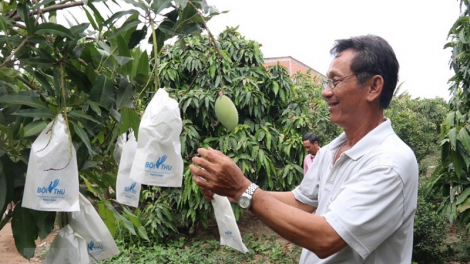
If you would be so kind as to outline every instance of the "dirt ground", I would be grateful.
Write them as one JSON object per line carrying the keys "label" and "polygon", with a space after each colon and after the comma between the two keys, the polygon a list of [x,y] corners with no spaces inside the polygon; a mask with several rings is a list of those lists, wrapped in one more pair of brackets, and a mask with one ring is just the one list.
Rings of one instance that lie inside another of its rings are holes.
{"label": "dirt ground", "polygon": [[16,249],[12,232],[11,227],[11,223],[9,223],[0,230],[0,264],[19,264],[40,263],[43,261],[36,257],[38,255],[48,246],[51,244],[55,236],[58,234],[59,230],[54,229],[49,236],[45,239],[41,241],[40,239],[36,240],[36,253],[34,257],[29,261],[21,256]]}

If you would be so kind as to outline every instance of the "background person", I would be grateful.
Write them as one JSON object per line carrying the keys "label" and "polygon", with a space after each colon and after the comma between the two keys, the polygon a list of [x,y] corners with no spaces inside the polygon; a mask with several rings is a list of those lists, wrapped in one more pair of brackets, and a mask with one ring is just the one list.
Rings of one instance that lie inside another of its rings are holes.
{"label": "background person", "polygon": [[377,36],[367,35],[337,41],[331,52],[335,56],[329,68],[322,95],[328,103],[331,122],[343,128],[342,134],[320,150],[302,181],[293,191],[279,192],[270,192],[262,190],[244,176],[239,167],[228,157],[218,150],[201,148],[197,150],[201,157],[194,157],[190,166],[194,182],[200,186],[206,200],[212,200],[214,193],[237,200],[240,207],[251,210],[257,217],[277,233],[288,240],[303,247],[300,263],[321,263],[410,264],[412,255],[414,217],[417,204],[418,176],[418,166],[414,153],[394,132],[390,120],[383,116],[384,109],[388,107],[398,80],[399,65],[393,50],[385,40]]}
{"label": "background person", "polygon": [[304,159],[303,170],[304,168],[304,176],[305,176],[317,153],[320,148],[320,143],[317,136],[313,133],[309,132],[304,135],[302,139],[303,141],[303,146],[304,148],[308,153]]}

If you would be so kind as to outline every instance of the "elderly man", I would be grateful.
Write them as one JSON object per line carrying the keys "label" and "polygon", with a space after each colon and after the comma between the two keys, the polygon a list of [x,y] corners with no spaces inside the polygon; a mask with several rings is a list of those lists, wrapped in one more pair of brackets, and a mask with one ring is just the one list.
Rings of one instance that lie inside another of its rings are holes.
{"label": "elderly man", "polygon": [[393,131],[390,120],[383,116],[384,109],[388,107],[398,80],[399,64],[392,48],[385,40],[377,36],[367,35],[337,41],[331,52],[335,56],[329,68],[322,95],[328,102],[331,122],[343,128],[344,132],[318,152],[309,171],[299,186],[289,192],[267,192],[248,180],[232,160],[220,152],[211,148],[197,150],[202,157],[194,157],[191,167],[194,182],[200,186],[207,200],[211,200],[214,192],[238,201],[240,207],[251,210],[255,215],[277,233],[292,242],[303,247],[300,263],[382,263],[407,264],[411,263],[414,217],[417,204],[418,166],[414,153]]}

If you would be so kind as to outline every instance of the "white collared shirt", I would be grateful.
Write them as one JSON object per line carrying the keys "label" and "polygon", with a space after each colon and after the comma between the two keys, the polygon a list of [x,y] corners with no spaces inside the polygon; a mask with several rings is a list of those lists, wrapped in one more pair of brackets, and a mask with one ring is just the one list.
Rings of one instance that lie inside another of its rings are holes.
{"label": "white collared shirt", "polygon": [[301,202],[317,207],[316,214],[324,217],[331,226],[345,241],[348,245],[337,253],[325,259],[319,259],[313,252],[303,249],[300,263],[340,263],[409,264],[411,260],[413,244],[413,233],[414,217],[417,204],[418,178],[418,166],[414,153],[393,131],[390,120],[386,119],[383,123],[370,132],[350,149],[341,154],[340,158],[334,162],[337,151],[347,141],[344,133],[320,150],[300,185],[293,190],[294,196]]}

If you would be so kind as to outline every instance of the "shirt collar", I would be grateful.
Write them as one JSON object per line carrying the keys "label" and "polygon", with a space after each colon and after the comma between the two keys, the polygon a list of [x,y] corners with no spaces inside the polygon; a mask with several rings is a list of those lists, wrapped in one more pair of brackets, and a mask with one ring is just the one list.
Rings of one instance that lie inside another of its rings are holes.
{"label": "shirt collar", "polygon": [[[390,119],[386,118],[384,119],[386,120],[367,134],[358,142],[350,149],[344,152],[344,154],[349,156],[352,160],[357,160],[367,153],[372,149],[381,144],[386,137],[391,134],[394,134]],[[330,150],[335,151],[345,143],[346,143],[346,136],[344,132],[341,135],[331,142],[331,146]]]}

